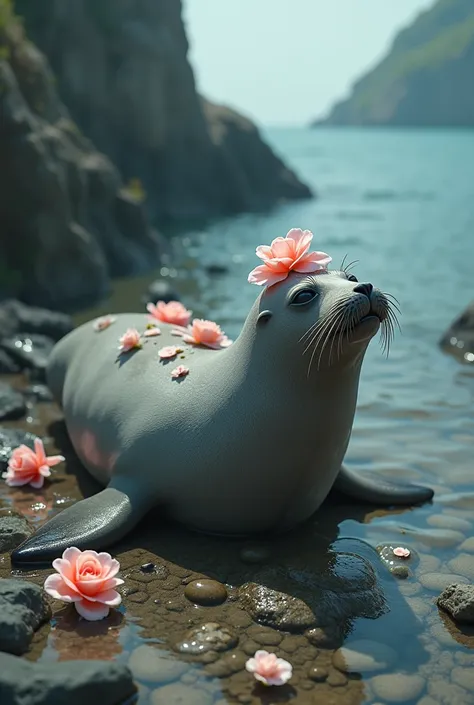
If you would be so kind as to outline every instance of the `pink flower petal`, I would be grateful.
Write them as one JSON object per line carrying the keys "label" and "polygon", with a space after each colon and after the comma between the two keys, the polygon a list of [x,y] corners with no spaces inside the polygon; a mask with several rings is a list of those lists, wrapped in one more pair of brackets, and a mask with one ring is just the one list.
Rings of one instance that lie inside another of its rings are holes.
{"label": "pink flower petal", "polygon": [[260,265],[250,272],[248,279],[249,283],[265,286],[271,286],[287,278],[289,272],[277,273],[273,273],[264,265]]}
{"label": "pink flower petal", "polygon": [[299,228],[293,228],[288,232],[286,237],[291,240],[295,243],[295,253],[297,257],[301,256],[307,252],[310,246],[313,236],[312,232],[308,230],[303,230]]}
{"label": "pink flower petal", "polygon": [[411,554],[410,550],[407,548],[399,546],[400,547],[395,547],[393,550],[393,554],[398,557],[403,558],[409,558]]}
{"label": "pink flower petal", "polygon": [[36,489],[43,487],[44,483],[44,477],[43,475],[39,475],[30,481],[30,486]]}
{"label": "pink flower petal", "polygon": [[158,354],[161,359],[170,359],[176,356],[178,353],[180,349],[178,347],[174,346],[165,346],[158,351]]}
{"label": "pink flower petal", "polygon": [[189,374],[189,368],[188,368],[183,365],[179,365],[178,367],[174,368],[171,372],[171,377],[175,379],[183,377]]}
{"label": "pink flower petal", "polygon": [[43,441],[39,438],[35,438],[34,443],[36,458],[38,465],[43,465],[46,460],[46,456]]}
{"label": "pink flower petal", "polygon": [[74,602],[82,599],[79,594],[71,589],[59,574],[54,574],[47,577],[44,584],[44,589],[52,598],[68,602]]}
{"label": "pink flower petal", "polygon": [[285,238],[280,237],[273,240],[271,247],[273,257],[278,259],[283,258],[287,258],[292,261],[294,257],[294,247],[293,243],[288,242]]}
{"label": "pink flower petal", "polygon": [[108,605],[110,607],[115,607],[120,605],[122,601],[121,595],[114,589],[103,591],[98,594],[94,596],[94,601]]}
{"label": "pink flower petal", "polygon": [[110,609],[107,605],[83,599],[83,600],[74,603],[76,609],[80,616],[89,621],[98,621],[108,616]]}
{"label": "pink flower petal", "polygon": [[160,329],[156,327],[155,327],[147,329],[144,333],[144,336],[147,337],[152,337],[160,335],[161,333]]}
{"label": "pink flower petal", "polygon": [[273,257],[273,255],[272,248],[268,246],[258,246],[256,249],[256,254],[260,259],[265,260]]}
{"label": "pink flower petal", "polygon": [[53,467],[62,462],[65,461],[65,457],[61,455],[56,455],[58,456],[48,456],[46,459],[46,463],[49,467]]}

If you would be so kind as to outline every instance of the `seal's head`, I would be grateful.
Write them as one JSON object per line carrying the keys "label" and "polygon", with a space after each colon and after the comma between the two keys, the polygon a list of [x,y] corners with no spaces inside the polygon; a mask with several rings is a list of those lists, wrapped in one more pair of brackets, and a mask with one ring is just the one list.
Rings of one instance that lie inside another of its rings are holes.
{"label": "seal's head", "polygon": [[[272,335],[279,335],[279,352],[283,354],[282,339],[298,342],[309,356],[308,374],[314,361],[320,366],[334,366],[337,361],[350,364],[362,358],[371,339],[382,327],[382,347],[388,352],[397,319],[394,311],[397,307],[391,296],[382,292],[370,283],[361,283],[350,271],[350,267],[330,271],[327,267],[332,258],[324,252],[309,252],[312,232],[293,229],[283,238],[276,238],[270,246],[257,247],[257,255],[263,260],[263,264],[253,270],[248,277],[250,282],[266,286],[258,301],[257,324],[258,336],[268,344]],[[290,353],[295,353],[294,342]]]}
{"label": "seal's head", "polygon": [[342,270],[308,274],[292,273],[283,281],[265,289],[259,298],[259,312],[257,320],[258,335],[271,337],[273,329],[279,331],[285,330],[285,338],[298,342],[304,352],[309,354],[312,362],[316,361],[318,365],[333,365],[337,362],[357,357],[364,353],[370,341],[382,326],[382,346],[388,351],[396,319],[389,297],[370,283],[359,283],[355,276]]}

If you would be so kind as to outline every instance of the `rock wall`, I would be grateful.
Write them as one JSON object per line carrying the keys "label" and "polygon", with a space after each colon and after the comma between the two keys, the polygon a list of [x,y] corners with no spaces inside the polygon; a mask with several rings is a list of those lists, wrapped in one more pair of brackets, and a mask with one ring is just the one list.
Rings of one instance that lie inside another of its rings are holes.
{"label": "rock wall", "polygon": [[253,124],[232,111],[202,102],[196,91],[193,72],[187,58],[188,44],[182,17],[182,5],[180,0],[28,0],[16,0],[17,11],[24,17],[28,33],[48,57],[57,78],[59,94],[84,133],[114,161],[126,181],[139,179],[146,195],[145,205],[153,219],[173,221],[227,214],[268,207],[278,201],[311,197],[311,192],[272,152],[262,140]]}
{"label": "rock wall", "polygon": [[159,259],[161,245],[157,233],[150,228],[139,201],[124,189],[117,168],[83,136],[58,96],[55,79],[44,56],[24,35],[22,28],[13,15],[8,0],[0,0],[0,151],[2,167],[0,171],[0,295],[15,294],[25,301],[64,310],[85,305],[102,297],[108,290],[110,277],[140,271]]}

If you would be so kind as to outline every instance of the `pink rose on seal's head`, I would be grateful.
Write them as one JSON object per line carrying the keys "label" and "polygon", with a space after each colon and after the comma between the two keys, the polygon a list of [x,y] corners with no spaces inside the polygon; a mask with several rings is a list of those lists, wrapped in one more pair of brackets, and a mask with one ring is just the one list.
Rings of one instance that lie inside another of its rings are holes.
{"label": "pink rose on seal's head", "polygon": [[98,553],[92,550],[81,551],[75,547],[70,547],[64,551],[62,558],[54,560],[52,564],[57,573],[47,577],[44,586],[45,591],[54,598],[66,602],[73,603],[78,613],[87,620],[92,621],[103,619],[109,614],[110,608],[120,605],[122,598],[115,589],[125,581],[115,577],[120,568],[119,562],[112,558],[110,554],[104,552]]}
{"label": "pink rose on seal's head", "polygon": [[159,300],[155,306],[152,302],[147,304],[147,310],[152,318],[171,324],[182,326],[186,326],[189,322],[192,315],[192,311],[186,309],[183,304],[178,301],[171,301],[167,303]]}
{"label": "pink rose on seal's head", "polygon": [[245,665],[247,671],[253,674],[257,680],[268,686],[276,685],[278,686],[283,685],[292,677],[292,665],[287,661],[277,657],[274,653],[270,653],[264,650],[257,650],[253,658],[248,659]]}
{"label": "pink rose on seal's head", "polygon": [[5,480],[7,485],[12,486],[21,486],[29,484],[35,488],[41,488],[44,483],[44,478],[51,475],[50,468],[65,460],[63,456],[59,455],[55,456],[46,456],[42,439],[36,438],[34,442],[35,449],[34,451],[25,445],[21,445],[14,449],[9,460],[7,470],[2,476]]}
{"label": "pink rose on seal's head", "polygon": [[298,228],[293,228],[287,234],[285,238],[279,237],[273,240],[270,246],[260,245],[256,250],[256,255],[265,262],[251,271],[248,277],[248,282],[256,284],[270,286],[286,279],[290,272],[308,273],[325,272],[332,258],[322,251],[308,252],[313,236],[310,230],[304,231]]}
{"label": "pink rose on seal's head", "polygon": [[219,325],[212,321],[201,319],[194,319],[190,325],[186,328],[177,329],[172,331],[173,334],[182,336],[184,342],[196,345],[200,345],[214,349],[219,349],[229,347],[233,342],[224,334]]}

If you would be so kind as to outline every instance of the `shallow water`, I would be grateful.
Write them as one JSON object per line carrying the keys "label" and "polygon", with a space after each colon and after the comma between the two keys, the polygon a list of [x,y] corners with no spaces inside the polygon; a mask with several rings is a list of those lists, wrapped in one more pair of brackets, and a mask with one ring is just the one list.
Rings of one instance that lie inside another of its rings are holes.
{"label": "shallow water", "polygon": [[[469,629],[461,630],[439,612],[433,600],[443,587],[443,574],[461,576],[444,580],[474,580],[474,540],[463,542],[474,535],[474,427],[473,423],[474,367],[442,354],[436,343],[452,319],[474,296],[473,260],[474,256],[472,185],[474,181],[474,132],[325,130],[280,130],[267,133],[274,145],[318,192],[318,200],[281,207],[270,214],[242,216],[174,240],[170,263],[161,273],[170,277],[195,315],[217,320],[229,336],[236,337],[258,290],[245,282],[248,272],[258,263],[253,250],[296,225],[314,230],[316,247],[331,253],[337,266],[344,256],[361,260],[354,270],[360,281],[371,281],[400,300],[402,334],[397,334],[388,360],[373,341],[364,362],[356,419],[346,462],[358,468],[430,485],[437,490],[432,504],[392,513],[340,505],[322,511],[304,532],[288,539],[289,545],[275,544],[267,568],[275,568],[275,552],[281,551],[280,562],[296,576],[304,566],[306,584],[296,586],[309,601],[313,578],[336,538],[361,539],[373,547],[382,542],[411,548],[410,575],[404,580],[381,578],[391,612],[374,620],[358,619],[350,626],[345,645],[364,638],[393,648],[397,659],[384,669],[337,682],[331,650],[315,650],[302,635],[295,643],[286,635],[273,649],[295,664],[295,688],[271,694],[252,690],[242,666],[245,640],[252,643],[252,625],[242,623],[237,661],[218,677],[216,664],[194,663],[178,678],[203,694],[196,702],[292,702],[349,705],[401,702],[424,705],[474,702],[474,637]],[[78,623],[66,614],[36,635],[31,658],[114,657],[127,661],[133,649],[150,639],[166,649],[172,636],[190,623],[236,619],[231,603],[226,608],[192,608],[182,596],[183,585],[191,573],[215,577],[235,588],[254,571],[237,559],[241,547],[150,525],[119,551],[130,584],[136,585],[139,565],[149,559],[167,561],[175,581],[151,585],[128,596],[114,622],[78,635]],[[64,498],[79,495],[73,477],[59,477],[39,501],[35,494],[15,495],[16,507],[40,518],[61,508]],[[141,310],[140,296],[151,277],[117,284],[111,301],[81,316],[78,321],[109,310]],[[313,683],[302,673],[312,661],[331,674],[328,683]],[[140,704],[150,703],[149,692],[159,686],[144,677]],[[229,268],[224,274],[208,275],[202,266],[218,264]],[[346,549],[363,555],[363,545],[349,541]],[[51,447],[64,448],[65,440],[60,434]],[[0,487],[5,503],[11,504],[12,494]],[[394,674],[394,681],[376,680],[379,674]],[[9,569],[5,559],[0,565],[3,575]],[[52,406],[47,413],[60,419]]]}

